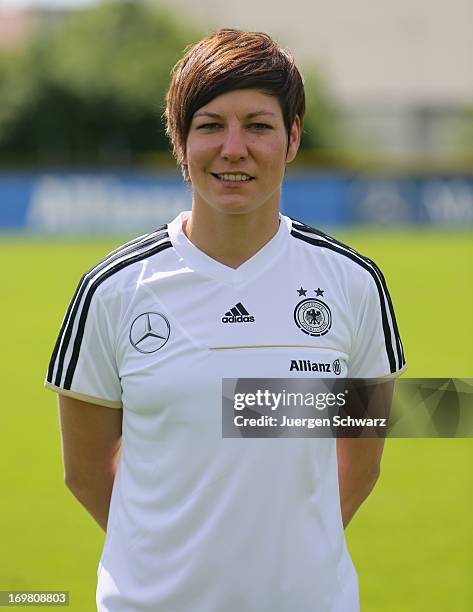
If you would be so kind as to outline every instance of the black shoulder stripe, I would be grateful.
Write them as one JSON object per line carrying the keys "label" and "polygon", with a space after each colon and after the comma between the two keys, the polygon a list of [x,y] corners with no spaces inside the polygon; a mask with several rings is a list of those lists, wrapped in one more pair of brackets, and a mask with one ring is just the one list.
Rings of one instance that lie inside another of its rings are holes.
{"label": "black shoulder stripe", "polygon": [[54,368],[56,361],[57,356],[61,346],[61,344],[66,327],[71,315],[71,313],[83,281],[84,281],[86,275],[84,274],[81,278],[78,285],[68,306],[66,313],[62,322],[56,342],[50,359],[47,376],[47,381],[53,384],[53,378]]}
{"label": "black shoulder stripe", "polygon": [[310,226],[303,224],[302,222],[291,219],[293,228],[296,230],[321,237],[339,246],[344,248],[353,253],[366,260],[367,258],[363,256],[350,246],[319,230]]}
{"label": "black shoulder stripe", "polygon": [[[322,231],[307,225],[297,220],[291,219],[294,228],[304,232],[322,237],[324,239],[349,251],[358,258],[366,262],[373,267],[378,276],[388,303],[394,335],[398,360],[399,368],[405,366],[405,360],[402,343],[399,332],[393,306],[384,276],[378,266],[370,259],[362,255],[352,248]],[[380,293],[380,298],[382,297]]]}
{"label": "black shoulder stripe", "polygon": [[54,347],[48,369],[47,380],[53,384],[54,370],[59,352],[58,368],[54,382],[55,386],[60,386],[62,375],[64,359],[67,351],[75,320],[80,304],[83,295],[91,278],[94,274],[99,273],[106,267],[120,258],[139,249],[144,248],[162,238],[167,237],[167,233],[163,231],[167,226],[163,226],[151,234],[143,236],[123,245],[108,255],[83,275],[78,285],[70,303],[60,329],[56,343]]}
{"label": "black shoulder stripe", "polygon": [[[392,373],[401,368],[403,364],[402,359],[402,353],[398,351],[398,366],[396,363],[396,357],[394,353],[391,333],[384,299],[384,295],[389,296],[387,288],[383,287],[383,284],[372,264],[365,259],[350,248],[343,248],[342,243],[337,243],[328,239],[313,238],[292,230],[291,235],[296,238],[310,244],[328,249],[343,255],[347,257],[368,271],[372,277],[374,281],[378,291],[380,302],[382,323],[385,341],[385,345],[391,372]],[[395,322],[394,314],[391,309],[392,306],[389,298],[387,298],[391,310],[390,314],[393,321],[393,329],[397,334],[397,327],[394,322]]]}
{"label": "black shoulder stripe", "polygon": [[92,272],[99,269],[104,262],[111,260],[111,258],[119,253],[127,252],[131,248],[140,243],[159,232],[164,230],[168,226],[164,225],[155,230],[155,232],[141,236],[119,247],[110,253],[97,264],[86,272],[81,278],[78,284],[74,294],[69,304],[60,329],[52,354],[49,364],[47,376],[47,381],[53,383],[54,366],[56,362],[56,358],[59,351],[66,327],[70,319],[71,313],[83,283]]}
{"label": "black shoulder stripe", "polygon": [[106,255],[99,263],[88,271],[89,273],[95,268],[105,261],[109,259],[116,254],[137,244],[141,242],[149,240],[153,236],[155,237],[159,234],[167,230],[167,224],[163,224],[157,228],[152,232],[142,235],[120,246]]}
{"label": "black shoulder stripe", "polygon": [[399,368],[401,368],[405,365],[405,361],[402,344],[392,301],[387,285],[385,278],[382,272],[378,266],[370,259],[366,258],[367,262],[371,264],[379,276],[388,304],[393,327],[395,340],[396,344],[396,350],[398,358]]}
{"label": "black shoulder stripe", "polygon": [[107,266],[115,261],[119,258],[140,248],[144,248],[148,245],[154,243],[162,237],[167,236],[167,233],[157,230],[157,231],[134,240],[120,247],[107,256],[83,275],[66,312],[52,356],[49,367],[47,380],[53,383],[54,367],[58,352],[60,350],[57,373],[54,382],[55,386],[60,386],[65,355],[67,351],[76,315],[84,292],[93,274],[98,273]]}
{"label": "black shoulder stripe", "polygon": [[78,360],[89,308],[93,296],[100,284],[113,275],[128,266],[132,264],[152,256],[173,246],[170,241],[166,241],[145,252],[141,252],[125,260],[118,263],[93,281],[85,298],[78,325],[78,329],[75,338],[71,358],[66,373],[64,384],[64,389],[70,389]]}
{"label": "black shoulder stripe", "polygon": [[[82,299],[92,280],[104,270],[116,262],[121,261],[123,257],[127,257],[156,243],[156,241],[167,237],[167,233],[162,232],[161,234],[151,236],[144,241],[119,251],[112,257],[104,259],[101,264],[92,268],[91,271],[85,274],[82,281],[63,335],[62,343],[59,355],[57,371],[54,383],[57,386],[61,386],[61,382],[65,359],[70,343],[76,318],[81,305]],[[150,251],[143,251],[147,253]]]}

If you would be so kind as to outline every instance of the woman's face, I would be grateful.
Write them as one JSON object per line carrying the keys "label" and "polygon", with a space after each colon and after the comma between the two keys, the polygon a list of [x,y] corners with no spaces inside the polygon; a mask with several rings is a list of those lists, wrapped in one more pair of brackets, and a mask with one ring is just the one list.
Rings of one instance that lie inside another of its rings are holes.
{"label": "woman's face", "polygon": [[297,116],[288,139],[278,98],[254,89],[244,89],[229,92],[216,97],[194,114],[186,143],[186,162],[192,186],[194,206],[208,206],[220,212],[234,214],[251,212],[263,207],[272,212],[279,210],[280,198],[280,186],[283,179],[286,163],[292,161],[296,155],[300,139],[300,122]]}

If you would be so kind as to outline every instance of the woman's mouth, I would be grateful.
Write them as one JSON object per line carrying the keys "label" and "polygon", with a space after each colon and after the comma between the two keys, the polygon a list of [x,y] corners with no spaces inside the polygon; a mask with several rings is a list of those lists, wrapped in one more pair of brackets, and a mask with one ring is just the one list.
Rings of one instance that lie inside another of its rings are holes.
{"label": "woman's mouth", "polygon": [[211,173],[216,179],[224,183],[241,184],[249,182],[255,179],[251,176],[245,173]]}

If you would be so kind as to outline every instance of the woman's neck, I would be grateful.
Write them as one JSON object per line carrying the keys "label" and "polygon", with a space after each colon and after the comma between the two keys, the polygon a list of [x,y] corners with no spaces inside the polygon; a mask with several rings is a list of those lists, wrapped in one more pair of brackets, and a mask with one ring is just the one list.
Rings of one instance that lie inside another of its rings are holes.
{"label": "woman's neck", "polygon": [[183,230],[188,239],[198,248],[212,258],[229,267],[236,268],[249,259],[274,237],[278,230],[279,224],[279,216],[277,211],[260,210],[245,214],[234,214],[222,213],[210,208],[193,207],[192,213],[183,226]]}

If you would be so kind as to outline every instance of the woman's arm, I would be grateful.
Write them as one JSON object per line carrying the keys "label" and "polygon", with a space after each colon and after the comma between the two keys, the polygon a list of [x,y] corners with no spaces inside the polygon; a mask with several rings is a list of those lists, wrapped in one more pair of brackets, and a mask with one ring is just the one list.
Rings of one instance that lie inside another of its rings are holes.
{"label": "woman's arm", "polygon": [[60,417],[65,483],[74,495],[104,530],[106,530],[112,489],[118,461],[121,444],[122,424],[122,410],[104,407],[64,396],[59,395],[59,413]]}
{"label": "woman's arm", "polygon": [[384,446],[384,438],[337,438],[337,445],[339,489],[343,524],[346,527],[358,509],[371,492],[379,476],[381,459]]}
{"label": "woman's arm", "polygon": [[[358,509],[373,489],[379,477],[381,460],[385,441],[383,435],[387,432],[384,428],[380,431],[376,431],[376,428],[369,428],[363,431],[364,437],[348,438],[337,438],[338,469],[339,487],[343,525],[346,527]],[[377,385],[369,383],[358,387],[358,392],[349,410],[355,410],[355,416],[380,417],[388,420],[390,414],[394,388],[394,379],[380,379]]]}

